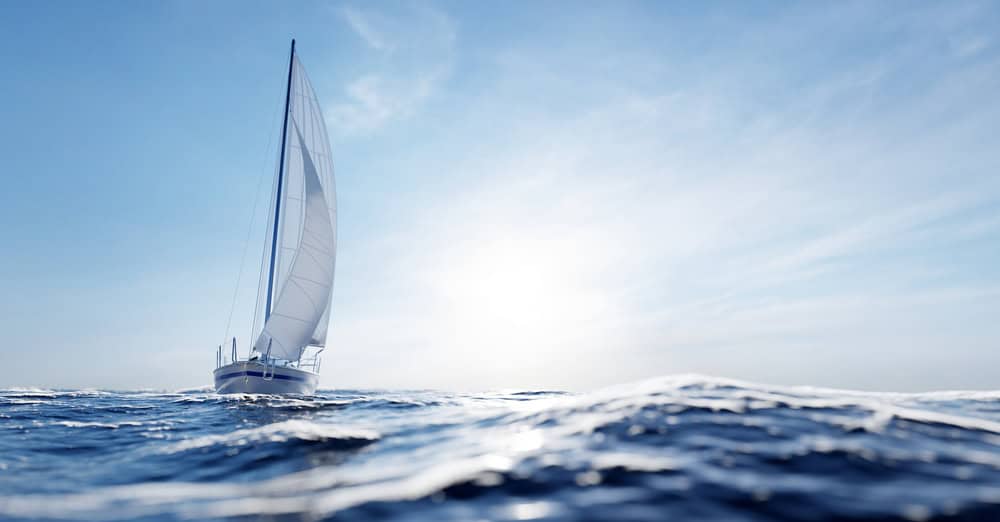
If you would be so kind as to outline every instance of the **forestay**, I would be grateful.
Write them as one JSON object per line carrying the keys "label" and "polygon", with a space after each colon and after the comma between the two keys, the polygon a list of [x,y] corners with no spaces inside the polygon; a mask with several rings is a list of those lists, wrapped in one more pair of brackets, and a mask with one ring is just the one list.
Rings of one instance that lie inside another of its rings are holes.
{"label": "forestay", "polygon": [[[255,344],[256,350],[264,354],[270,347],[271,357],[288,360],[298,360],[306,346],[325,346],[334,274],[336,246],[336,202],[332,160],[322,112],[310,82],[297,58],[293,54],[291,66],[283,174],[276,181],[263,260],[258,306],[266,319]],[[276,222],[278,230],[274,263],[273,284],[268,285],[273,228]],[[270,297],[271,307],[267,310],[268,286],[273,289]],[[274,219],[275,203],[279,203],[278,220]]]}

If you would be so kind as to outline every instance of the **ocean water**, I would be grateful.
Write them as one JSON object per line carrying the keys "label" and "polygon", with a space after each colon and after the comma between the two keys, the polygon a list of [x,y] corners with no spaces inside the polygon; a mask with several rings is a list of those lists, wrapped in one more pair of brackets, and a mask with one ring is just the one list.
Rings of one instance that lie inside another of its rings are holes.
{"label": "ocean water", "polygon": [[467,394],[430,391],[329,390],[312,397],[220,396],[203,389],[165,393],[7,389],[0,392],[0,520],[584,520],[910,520],[1000,521],[1000,392],[883,394],[766,386],[698,376],[679,376],[651,380],[580,394],[533,390]]}

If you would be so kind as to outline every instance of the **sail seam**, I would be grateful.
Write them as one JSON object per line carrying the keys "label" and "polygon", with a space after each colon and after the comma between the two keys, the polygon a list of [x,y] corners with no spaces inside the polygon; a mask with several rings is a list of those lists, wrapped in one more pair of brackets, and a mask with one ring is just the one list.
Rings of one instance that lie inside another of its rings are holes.
{"label": "sail seam", "polygon": [[[319,265],[321,269],[324,268],[323,265],[320,260],[316,258],[317,257],[307,250],[303,249],[304,250],[300,250],[300,253],[304,253],[308,255]],[[327,274],[325,270],[323,270],[323,275],[326,276]]]}
{"label": "sail seam", "polygon": [[286,314],[276,313],[272,312],[271,316],[276,316],[285,318],[305,323],[306,323],[310,322],[306,319],[304,319],[292,316]]}
{"label": "sail seam", "polygon": [[297,279],[291,279],[290,281],[298,287],[303,292],[304,296],[310,303],[313,307],[314,312],[318,311],[318,308],[314,300],[309,295],[309,290],[302,286]]}
{"label": "sail seam", "polygon": [[304,281],[312,283],[323,286],[325,286],[325,283],[320,282],[307,278],[300,276],[294,276],[296,280]]}

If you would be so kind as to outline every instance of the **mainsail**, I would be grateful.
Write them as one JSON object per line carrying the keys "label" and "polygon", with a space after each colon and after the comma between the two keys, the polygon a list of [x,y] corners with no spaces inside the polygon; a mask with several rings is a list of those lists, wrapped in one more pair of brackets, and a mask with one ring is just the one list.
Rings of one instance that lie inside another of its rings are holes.
{"label": "mainsail", "polygon": [[328,137],[322,112],[310,82],[294,52],[293,42],[282,147],[269,217],[257,307],[264,315],[264,323],[254,346],[258,352],[265,353],[269,348],[271,357],[288,360],[298,360],[306,346],[325,346],[334,275],[336,246],[336,210],[334,176]]}

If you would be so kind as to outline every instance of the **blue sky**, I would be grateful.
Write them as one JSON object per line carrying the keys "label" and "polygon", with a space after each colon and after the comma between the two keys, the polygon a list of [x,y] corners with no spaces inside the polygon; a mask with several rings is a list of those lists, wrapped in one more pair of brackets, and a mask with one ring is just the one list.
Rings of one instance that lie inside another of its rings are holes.
{"label": "blue sky", "polygon": [[[289,40],[293,36],[326,112],[337,172],[340,239],[333,315],[321,386],[465,389],[528,387],[582,389],[666,374],[694,372],[769,382],[889,390],[996,388],[1000,356],[1000,78],[1000,8],[993,2],[684,3],[640,2],[409,3],[405,2],[106,2],[0,2],[0,81],[4,243],[0,264],[5,366],[0,386],[175,388],[207,384],[225,325],[255,200],[262,215],[275,161]],[[232,324],[245,347],[264,229],[257,214]]]}

